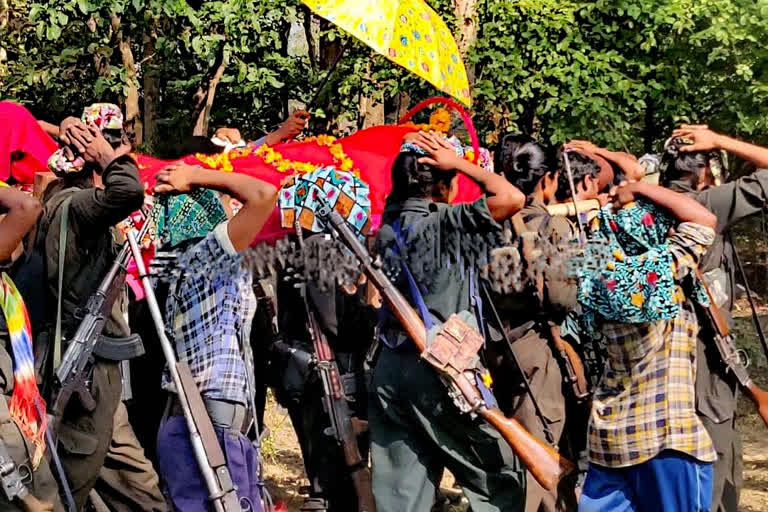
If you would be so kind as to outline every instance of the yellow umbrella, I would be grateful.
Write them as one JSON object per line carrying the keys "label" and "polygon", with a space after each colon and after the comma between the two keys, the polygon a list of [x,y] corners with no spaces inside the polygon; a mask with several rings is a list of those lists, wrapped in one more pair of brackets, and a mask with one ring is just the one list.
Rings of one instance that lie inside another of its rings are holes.
{"label": "yellow umbrella", "polygon": [[460,56],[456,42],[445,23],[424,0],[301,0],[315,13],[343,29],[385,57],[428,81],[440,90],[469,106],[471,101],[466,70]]}

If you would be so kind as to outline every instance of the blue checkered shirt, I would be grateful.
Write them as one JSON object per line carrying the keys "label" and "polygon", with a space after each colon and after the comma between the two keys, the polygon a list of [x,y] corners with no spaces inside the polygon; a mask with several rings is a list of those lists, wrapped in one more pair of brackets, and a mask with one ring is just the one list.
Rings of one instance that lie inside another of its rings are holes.
{"label": "blue checkered shirt", "polygon": [[[169,296],[166,305],[167,328],[175,344],[178,359],[187,363],[202,395],[206,398],[236,402],[250,407],[254,388],[253,358],[250,346],[250,330],[257,303],[252,287],[252,275],[229,239],[226,223],[222,223],[204,239],[186,250],[178,259],[181,275],[170,283]],[[175,390],[167,371],[163,377],[163,387],[171,392]]]}

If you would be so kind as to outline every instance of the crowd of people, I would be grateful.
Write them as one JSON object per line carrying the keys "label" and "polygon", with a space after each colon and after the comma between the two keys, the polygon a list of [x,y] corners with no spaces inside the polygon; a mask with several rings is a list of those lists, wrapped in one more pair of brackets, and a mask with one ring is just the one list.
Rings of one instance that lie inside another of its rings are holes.
{"label": "crowd of people", "polygon": [[[118,106],[98,103],[56,125],[36,120],[21,105],[0,101],[0,175],[11,186],[0,188],[0,259],[3,271],[0,324],[0,460],[3,510],[131,511],[278,510],[265,485],[260,448],[268,387],[289,414],[300,445],[307,481],[301,511],[425,512],[458,494],[439,488],[445,470],[450,471],[472,511],[737,511],[742,482],[742,452],[735,420],[739,389],[755,401],[762,416],[768,419],[768,398],[744,373],[733,338],[727,335],[737,291],[737,256],[729,229],[763,210],[768,200],[768,150],[692,124],[675,130],[658,154],[637,157],[576,139],[554,149],[525,135],[505,134],[484,166],[473,163],[453,137],[414,128],[391,157],[391,183],[381,221],[368,246],[374,259],[423,322],[430,343],[444,334],[441,326],[455,318],[484,340],[473,360],[471,383],[481,391],[482,404],[467,404],[427,360],[403,319],[368,278],[326,287],[291,265],[275,263],[271,273],[258,273],[247,262],[251,246],[275,210],[280,188],[251,176],[177,162],[161,169],[151,190],[144,189]],[[107,292],[93,351],[78,377],[83,384],[56,410],[63,394],[62,363],[82,339],[91,301],[119,255],[126,234],[143,223],[153,222],[155,235],[139,242],[167,266],[149,266],[162,324],[153,315],[152,302],[121,283]],[[540,479],[505,435],[476,414],[482,408],[497,408],[577,467],[552,487]],[[199,437],[210,444],[203,421],[195,438],[189,415],[194,408],[162,353],[162,332],[171,341],[178,363],[189,370],[225,464],[200,456]],[[246,143],[235,128],[218,129],[215,143],[194,141],[211,152],[288,142],[303,132],[309,115],[299,112],[262,140]],[[297,252],[332,233],[297,228],[290,249]],[[482,190],[476,201],[454,203],[461,174]],[[757,170],[738,179],[728,179],[728,155],[748,162]],[[340,442],[340,431],[353,424],[355,450]],[[348,416],[337,416],[330,396],[346,401]],[[366,485],[376,503],[363,505]],[[552,253],[580,254],[567,262]],[[334,379],[322,380],[331,361]],[[212,497],[211,478],[222,493]]]}

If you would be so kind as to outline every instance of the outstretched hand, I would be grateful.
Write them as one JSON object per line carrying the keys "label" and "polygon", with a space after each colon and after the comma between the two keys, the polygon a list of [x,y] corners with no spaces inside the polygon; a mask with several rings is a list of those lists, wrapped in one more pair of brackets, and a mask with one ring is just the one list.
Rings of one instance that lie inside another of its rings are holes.
{"label": "outstretched hand", "polygon": [[708,125],[688,125],[684,124],[679,128],[673,131],[672,137],[680,137],[692,140],[693,144],[683,146],[679,147],[681,152],[708,151],[720,149],[719,134],[709,129]]}
{"label": "outstretched hand", "polygon": [[428,152],[431,156],[419,158],[418,163],[429,165],[443,171],[451,171],[457,169],[461,163],[463,159],[457,155],[455,149],[444,137],[432,133],[420,132],[414,141],[415,145]]}
{"label": "outstretched hand", "polygon": [[157,194],[180,194],[187,193],[194,189],[194,175],[200,171],[200,167],[182,163],[178,163],[165,168],[158,173],[156,177],[156,183],[152,191]]}

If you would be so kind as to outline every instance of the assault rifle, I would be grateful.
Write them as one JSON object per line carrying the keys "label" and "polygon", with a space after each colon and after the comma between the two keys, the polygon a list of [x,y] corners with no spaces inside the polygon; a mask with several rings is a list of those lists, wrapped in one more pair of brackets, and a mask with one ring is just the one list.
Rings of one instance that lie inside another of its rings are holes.
{"label": "assault rifle", "polygon": [[0,485],[2,488],[3,495],[8,502],[18,501],[26,512],[42,512],[53,511],[53,505],[49,503],[41,502],[30,493],[24,482],[24,478],[20,472],[19,468],[9,454],[6,444],[0,439]]}
{"label": "assault rifle", "polygon": [[177,395],[189,432],[191,445],[201,474],[207,488],[214,512],[242,512],[242,508],[219,441],[197,385],[186,362],[177,361],[174,349],[166,334],[164,323],[150,279],[147,274],[138,244],[131,231],[127,235],[129,245],[140,276],[146,299]]}
{"label": "assault rifle", "polygon": [[700,270],[697,269],[697,276],[704,287],[711,305],[705,309],[710,320],[714,336],[714,343],[722,361],[728,371],[732,372],[746,396],[753,402],[764,422],[768,427],[768,393],[757,385],[750,377],[740,352],[736,347],[728,325],[709,288]]}
{"label": "assault rifle", "polygon": [[[371,474],[366,461],[362,457],[358,444],[358,436],[368,429],[367,421],[360,420],[354,416],[349,406],[349,400],[345,390],[334,354],[326,337],[322,330],[310,304],[306,282],[298,284],[304,302],[308,320],[308,329],[313,342],[315,364],[323,386],[324,405],[330,421],[330,432],[340,446],[358,498],[358,512],[375,512],[376,508],[372,488]],[[296,225],[301,251],[305,250],[300,225]]]}
{"label": "assault rifle", "polygon": [[[89,298],[84,309],[84,316],[68,346],[60,365],[55,372],[52,406],[50,411],[53,416],[49,431],[56,433],[65,409],[73,394],[77,395],[81,403],[86,410],[92,411],[96,405],[89,388],[90,370],[94,363],[94,354],[104,358],[117,361],[129,359],[143,353],[139,337],[135,335],[123,339],[109,338],[101,335],[115,301],[124,287],[127,264],[131,256],[129,243],[126,241],[115,261],[98,288]],[[146,219],[139,235],[141,239],[148,229],[150,222]]]}
{"label": "assault rifle", "polygon": [[449,391],[463,412],[479,415],[500,433],[537,481],[546,489],[551,491],[555,489],[560,479],[572,471],[575,467],[550,446],[534,437],[517,420],[508,418],[497,408],[488,406],[475,382],[475,377],[469,366],[471,359],[469,355],[474,350],[474,356],[484,340],[478,332],[462,322],[456,314],[450,317],[431,345],[427,344],[426,328],[420,316],[386,276],[338,213],[331,209],[324,200],[318,196],[321,206],[315,213],[342,241],[359,260],[365,274],[378,289],[393,313],[422,354],[423,358],[434,367],[449,385]]}

